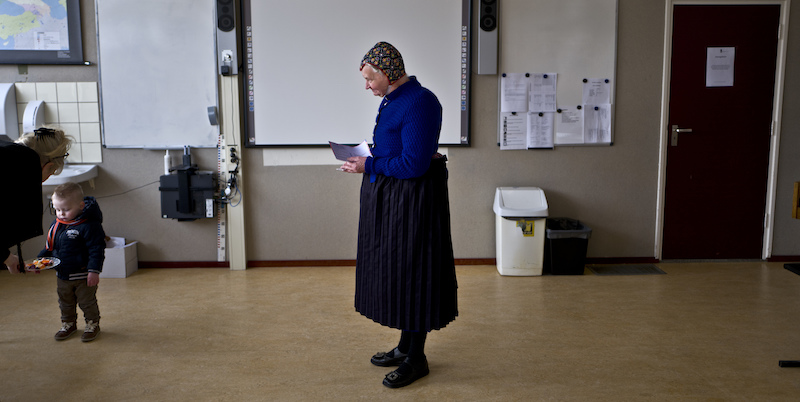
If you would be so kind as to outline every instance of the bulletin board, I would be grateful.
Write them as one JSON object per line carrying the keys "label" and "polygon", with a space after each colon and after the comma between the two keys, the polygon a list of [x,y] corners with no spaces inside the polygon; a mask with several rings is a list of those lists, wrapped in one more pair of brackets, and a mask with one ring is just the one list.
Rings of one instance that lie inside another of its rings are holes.
{"label": "bulletin board", "polygon": [[385,41],[395,46],[403,56],[406,72],[435,94],[443,107],[443,120],[439,143],[443,145],[469,145],[470,0],[406,0],[402,1],[348,0],[333,1],[325,0],[242,0],[242,11],[246,85],[243,102],[245,118],[245,144],[252,147],[327,146],[329,141],[345,144],[357,144],[365,140],[370,143],[380,100],[365,89],[365,84],[359,70],[361,59],[376,42]]}
{"label": "bulletin board", "polygon": [[215,42],[216,28],[215,16],[216,0],[136,0],[103,0],[96,2],[102,129],[104,146],[111,148],[132,148],[181,149],[185,146],[204,148],[216,148],[219,136],[219,126],[211,124],[208,107],[218,107]]}
{"label": "bulletin board", "polygon": [[[499,4],[500,52],[498,63],[498,86],[502,95],[503,74],[557,74],[557,109],[564,112],[554,114],[553,140],[549,147],[568,145],[613,145],[613,117],[616,62],[617,24],[618,0],[504,0]],[[583,103],[585,85],[598,81],[605,82],[610,93],[607,114],[611,127],[606,136],[580,139],[578,135],[561,132],[559,121],[570,113],[574,115],[587,113],[587,122],[603,109],[591,105],[587,109]],[[498,145],[502,142],[508,122],[499,113],[498,130]],[[534,117],[540,118],[537,112]]]}

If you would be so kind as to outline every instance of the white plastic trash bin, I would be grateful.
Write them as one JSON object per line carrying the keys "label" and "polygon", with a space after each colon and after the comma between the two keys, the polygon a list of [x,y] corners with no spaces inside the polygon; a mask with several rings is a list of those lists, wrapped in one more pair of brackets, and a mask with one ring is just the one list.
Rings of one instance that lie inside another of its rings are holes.
{"label": "white plastic trash bin", "polygon": [[543,268],[544,246],[546,235],[546,219],[548,215],[548,205],[543,190],[537,187],[497,187],[493,207],[496,217],[496,252],[497,268],[500,275],[515,276],[534,276],[541,275]]}

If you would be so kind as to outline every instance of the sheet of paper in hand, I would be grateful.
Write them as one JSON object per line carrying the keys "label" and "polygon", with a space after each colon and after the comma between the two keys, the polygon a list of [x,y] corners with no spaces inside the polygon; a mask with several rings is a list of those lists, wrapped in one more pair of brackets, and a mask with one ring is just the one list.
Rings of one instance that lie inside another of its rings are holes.
{"label": "sheet of paper in hand", "polygon": [[360,144],[353,146],[344,145],[329,141],[329,143],[336,159],[343,161],[347,161],[348,157],[359,156],[367,157],[371,156],[371,154],[369,146],[365,140]]}

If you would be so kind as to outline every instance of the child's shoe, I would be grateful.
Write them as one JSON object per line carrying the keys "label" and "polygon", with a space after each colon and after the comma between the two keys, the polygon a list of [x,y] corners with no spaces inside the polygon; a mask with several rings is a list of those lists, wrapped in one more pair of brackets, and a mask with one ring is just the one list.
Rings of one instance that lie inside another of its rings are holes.
{"label": "child's shoe", "polygon": [[98,321],[86,320],[86,327],[84,332],[81,337],[81,342],[88,342],[92,341],[96,338],[100,331],[99,323]]}
{"label": "child's shoe", "polygon": [[68,338],[77,331],[76,322],[62,322],[62,326],[60,330],[54,335],[55,340],[60,341],[64,340]]}

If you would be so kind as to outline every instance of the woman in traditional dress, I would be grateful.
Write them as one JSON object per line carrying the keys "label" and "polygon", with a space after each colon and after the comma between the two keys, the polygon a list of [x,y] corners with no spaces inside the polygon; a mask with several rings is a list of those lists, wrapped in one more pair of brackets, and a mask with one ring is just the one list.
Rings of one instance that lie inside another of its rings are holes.
{"label": "woman in traditional dress", "polygon": [[379,366],[400,366],[385,377],[382,384],[391,388],[403,387],[428,374],[429,370],[424,348],[428,332],[443,328],[458,316],[456,291],[457,286],[451,238],[447,178],[446,157],[437,152],[442,119],[442,107],[435,95],[419,83],[416,78],[405,73],[403,60],[398,50],[389,43],[379,42],[362,58],[360,71],[366,82],[365,89],[382,98],[373,134],[372,157],[352,157],[340,167],[344,172],[363,173],[361,192],[356,275],[355,308],[361,314],[383,325],[401,330],[400,342],[393,350],[373,356],[370,362]]}

